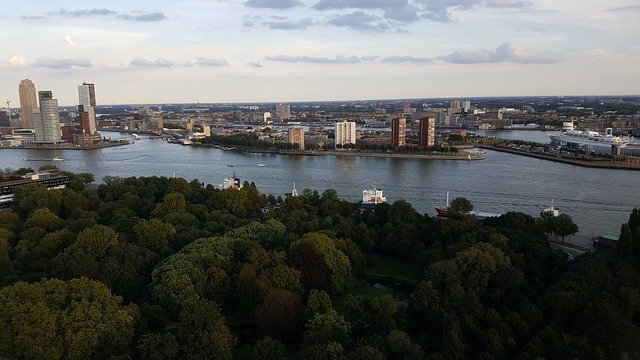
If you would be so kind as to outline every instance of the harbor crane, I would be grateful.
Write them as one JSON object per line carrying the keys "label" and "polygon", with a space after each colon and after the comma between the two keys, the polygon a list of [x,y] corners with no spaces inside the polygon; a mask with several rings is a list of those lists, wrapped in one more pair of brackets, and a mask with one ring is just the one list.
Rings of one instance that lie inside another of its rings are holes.
{"label": "harbor crane", "polygon": [[11,110],[10,105],[11,101],[8,99],[7,98],[6,105],[7,103],[7,108],[9,123],[11,123]]}

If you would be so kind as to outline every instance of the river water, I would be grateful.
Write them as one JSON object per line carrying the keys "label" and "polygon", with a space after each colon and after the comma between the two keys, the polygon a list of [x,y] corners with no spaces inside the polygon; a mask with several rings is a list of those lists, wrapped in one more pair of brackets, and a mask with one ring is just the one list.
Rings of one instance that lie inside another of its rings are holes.
{"label": "river water", "polygon": [[[363,188],[377,186],[382,189],[390,202],[401,199],[408,200],[419,212],[435,215],[434,206],[445,206],[447,190],[451,198],[466,197],[472,202],[477,210],[496,213],[511,211],[520,211],[536,216],[554,200],[554,204],[564,213],[571,215],[580,228],[580,235],[618,234],[621,223],[626,222],[632,209],[640,206],[640,171],[593,169],[486,150],[486,160],[479,161],[396,159],[385,158],[318,156],[294,156],[271,154],[248,154],[209,148],[183,146],[144,137],[130,145],[88,151],[58,150],[0,149],[0,168],[40,167],[47,162],[23,160],[27,158],[43,158],[62,157],[65,161],[55,162],[62,170],[93,173],[99,182],[104,176],[175,176],[216,185],[235,173],[243,181],[255,182],[262,193],[280,195],[290,192],[294,181],[298,190],[310,188],[321,192],[328,188],[336,189],[340,196],[351,201],[360,201]],[[523,137],[541,137],[547,133],[532,131],[519,131]],[[104,132],[105,137],[130,137],[130,135]],[[518,136],[517,131],[510,131],[509,135]]]}

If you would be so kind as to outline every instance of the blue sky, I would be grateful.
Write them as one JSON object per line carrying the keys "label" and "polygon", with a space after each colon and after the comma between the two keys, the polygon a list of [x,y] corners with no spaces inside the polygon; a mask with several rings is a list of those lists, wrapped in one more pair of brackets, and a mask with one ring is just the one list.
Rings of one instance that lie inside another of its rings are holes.
{"label": "blue sky", "polygon": [[77,104],[77,85],[85,81],[96,83],[98,103],[242,102],[533,95],[640,94],[640,5],[637,0],[389,0],[317,0],[57,1],[31,0],[27,2],[6,2],[0,11],[0,38],[3,50],[0,54],[0,95],[18,105],[17,85],[22,78],[30,78],[39,90],[52,90],[62,105]]}

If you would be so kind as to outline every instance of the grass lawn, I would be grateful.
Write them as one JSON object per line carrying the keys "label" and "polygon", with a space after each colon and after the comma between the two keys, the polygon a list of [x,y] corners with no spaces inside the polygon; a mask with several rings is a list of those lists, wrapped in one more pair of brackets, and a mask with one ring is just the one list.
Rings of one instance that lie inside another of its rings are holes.
{"label": "grass lawn", "polygon": [[376,255],[369,255],[367,258],[367,268],[365,273],[367,280],[388,280],[407,283],[416,283],[422,274],[422,269],[412,264]]}
{"label": "grass lawn", "polygon": [[357,296],[362,295],[370,299],[373,299],[380,296],[389,295],[393,296],[395,294],[391,290],[385,289],[379,289],[371,286],[369,287],[362,287],[354,288],[346,292],[344,296],[350,295]]}

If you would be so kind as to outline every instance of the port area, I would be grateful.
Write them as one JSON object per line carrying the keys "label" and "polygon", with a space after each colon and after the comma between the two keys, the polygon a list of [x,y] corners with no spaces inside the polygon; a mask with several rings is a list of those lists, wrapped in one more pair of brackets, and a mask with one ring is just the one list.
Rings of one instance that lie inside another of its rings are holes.
{"label": "port area", "polygon": [[46,144],[30,144],[15,146],[4,146],[0,147],[0,149],[28,149],[51,150],[90,150],[106,148],[127,145],[131,142],[127,140],[109,140],[91,144],[81,145],[70,143]]}
{"label": "port area", "polygon": [[626,156],[605,156],[596,154],[582,153],[572,151],[565,149],[560,149],[552,148],[547,145],[533,143],[523,144],[507,141],[503,141],[499,143],[480,142],[474,145],[480,148],[542,159],[545,160],[592,168],[600,168],[626,170],[640,170],[640,157]]}

